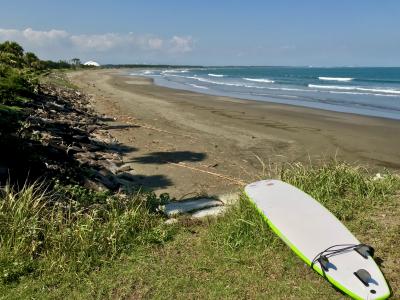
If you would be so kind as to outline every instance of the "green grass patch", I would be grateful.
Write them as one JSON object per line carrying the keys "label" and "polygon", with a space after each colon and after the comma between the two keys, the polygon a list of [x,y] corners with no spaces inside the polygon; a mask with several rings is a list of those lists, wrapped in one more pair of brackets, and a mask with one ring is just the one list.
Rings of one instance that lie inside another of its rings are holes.
{"label": "green grass patch", "polygon": [[[65,272],[55,271],[54,275],[44,272],[35,277],[21,276],[19,283],[0,285],[0,293],[11,299],[32,298],[42,299],[69,298],[73,299],[148,298],[162,299],[213,298],[236,299],[347,299],[326,281],[313,271],[284,244],[271,230],[246,198],[242,197],[223,217],[196,222],[183,218],[179,225],[168,228],[161,224],[160,217],[154,216],[154,221],[145,208],[144,220],[150,219],[152,225],[139,227],[141,233],[128,240],[133,246],[124,249],[120,255],[110,255],[113,251],[102,252],[108,259],[107,263],[99,264],[96,269],[86,268],[87,272],[81,273],[65,267]],[[399,250],[400,217],[399,196],[400,180],[397,175],[383,173],[381,179],[374,179],[375,175],[360,167],[353,167],[343,163],[333,162],[320,166],[287,165],[280,173],[281,178],[299,187],[320,201],[348,226],[360,240],[375,247],[378,262],[394,292],[394,299],[399,298],[400,281],[398,275],[400,271],[398,262],[400,258]],[[90,204],[97,198],[84,196]],[[74,188],[66,193],[77,193]],[[101,245],[95,238],[96,248]],[[60,256],[48,256],[53,260]],[[66,251],[63,245],[60,250]]]}
{"label": "green grass patch", "polygon": [[23,277],[38,278],[50,275],[54,278],[61,274],[80,274],[90,272],[119,257],[122,253],[131,252],[139,245],[164,242],[170,238],[171,230],[162,226],[162,219],[149,209],[159,200],[155,195],[141,192],[130,196],[111,195],[107,193],[89,191],[78,186],[56,187],[57,192],[47,193],[43,186],[35,184],[21,188],[17,193],[8,185],[0,191],[0,280],[5,284],[13,286],[19,283]]}
{"label": "green grass patch", "polygon": [[45,84],[49,84],[55,86],[78,90],[78,87],[69,81],[65,74],[68,72],[72,72],[72,70],[52,70],[42,74],[39,78],[40,83]]}

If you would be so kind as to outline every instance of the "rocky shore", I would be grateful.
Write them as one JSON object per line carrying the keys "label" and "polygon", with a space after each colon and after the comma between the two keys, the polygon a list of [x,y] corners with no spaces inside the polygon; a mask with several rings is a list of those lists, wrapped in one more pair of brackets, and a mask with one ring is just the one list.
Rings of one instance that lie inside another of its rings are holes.
{"label": "rocky shore", "polygon": [[[131,164],[124,164],[123,153],[129,151],[129,147],[123,145],[108,132],[106,121],[112,120],[110,116],[96,114],[92,108],[89,96],[75,89],[66,86],[49,83],[42,83],[39,88],[38,98],[28,104],[28,113],[24,121],[24,128],[19,134],[23,138],[18,146],[9,146],[7,159],[1,162],[1,181],[5,182],[11,174],[22,179],[26,173],[32,181],[38,178],[45,179],[58,178],[97,190],[129,190],[135,180]],[[49,76],[57,80],[62,75],[54,73]]]}

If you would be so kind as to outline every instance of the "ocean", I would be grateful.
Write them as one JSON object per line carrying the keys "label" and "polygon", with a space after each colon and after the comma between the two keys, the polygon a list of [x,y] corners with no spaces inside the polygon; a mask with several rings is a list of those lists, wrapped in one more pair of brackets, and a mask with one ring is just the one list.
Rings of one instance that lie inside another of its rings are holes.
{"label": "ocean", "polygon": [[153,78],[156,84],[163,86],[194,91],[209,94],[301,106],[341,112],[394,119],[400,119],[400,68],[396,67],[391,68],[387,67],[372,68],[348,67],[321,68],[313,67],[206,67],[202,68],[151,69],[133,70],[128,73],[133,76],[144,76]]}

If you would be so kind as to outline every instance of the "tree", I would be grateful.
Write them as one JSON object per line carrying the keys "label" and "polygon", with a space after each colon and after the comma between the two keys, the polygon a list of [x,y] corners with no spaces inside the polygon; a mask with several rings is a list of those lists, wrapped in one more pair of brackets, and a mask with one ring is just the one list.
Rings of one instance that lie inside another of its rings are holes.
{"label": "tree", "polygon": [[4,43],[0,43],[0,52],[6,53],[10,53],[14,55],[18,58],[22,58],[23,56],[24,51],[22,47],[17,43],[13,41],[5,41]]}
{"label": "tree", "polygon": [[79,58],[75,58],[71,59],[72,64],[76,66],[80,66],[81,64],[81,62]]}
{"label": "tree", "polygon": [[24,60],[28,67],[36,68],[36,66],[39,62],[39,59],[34,53],[30,52],[26,52],[24,56]]}

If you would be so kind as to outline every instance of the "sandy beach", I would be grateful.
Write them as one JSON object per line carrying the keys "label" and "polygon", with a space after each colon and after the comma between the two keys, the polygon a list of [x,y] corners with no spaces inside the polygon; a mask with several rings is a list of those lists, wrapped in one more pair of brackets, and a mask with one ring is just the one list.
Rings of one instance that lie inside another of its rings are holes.
{"label": "sandy beach", "polygon": [[233,191],[243,184],[271,174],[284,163],[291,162],[319,163],[323,160],[335,158],[354,164],[368,165],[374,170],[381,170],[385,168],[400,169],[400,121],[370,117],[285,105],[201,94],[192,92],[167,88],[154,85],[150,79],[134,77],[123,76],[119,70],[88,70],[68,73],[72,82],[91,95],[93,108],[100,113],[109,117],[110,130],[120,143],[128,146],[124,160],[131,163],[139,177],[138,183],[154,190],[158,193],[167,192],[178,199],[206,194],[211,195]]}

